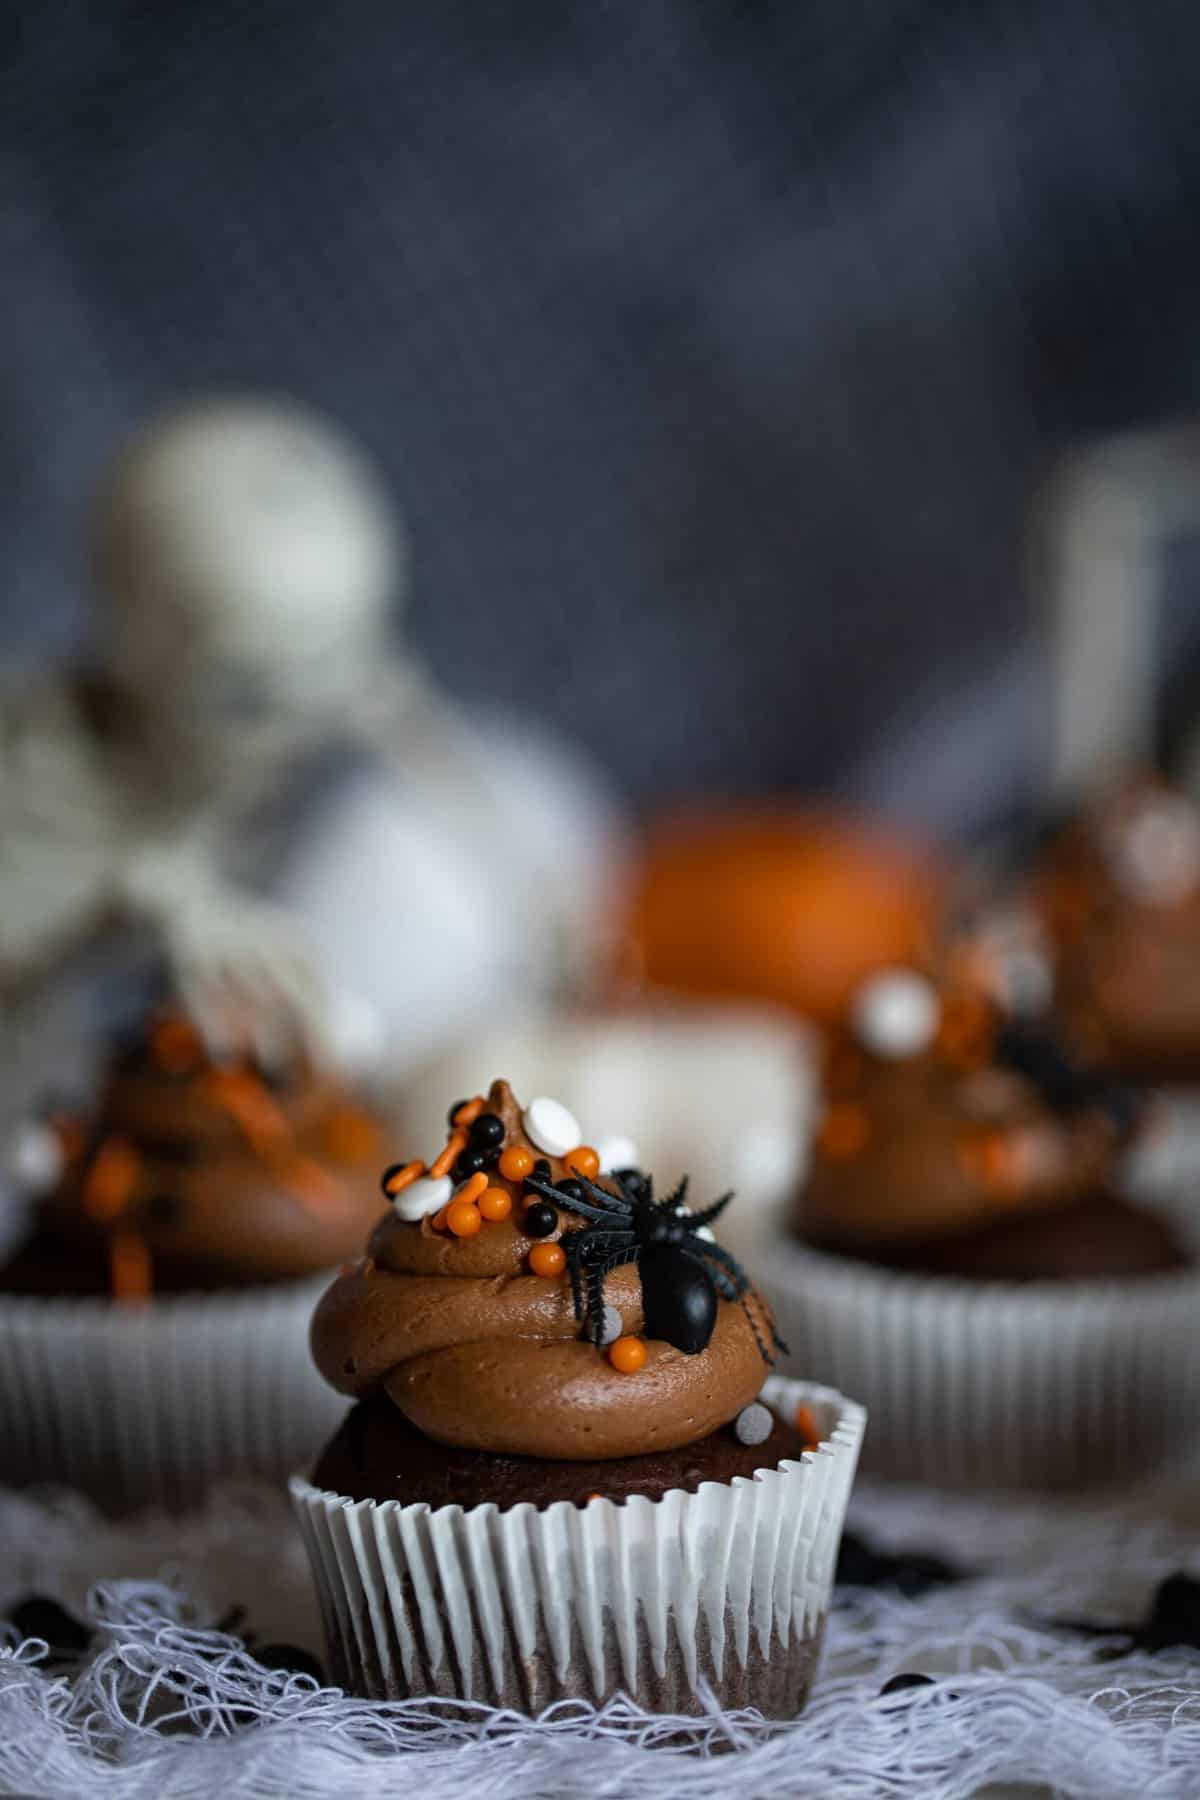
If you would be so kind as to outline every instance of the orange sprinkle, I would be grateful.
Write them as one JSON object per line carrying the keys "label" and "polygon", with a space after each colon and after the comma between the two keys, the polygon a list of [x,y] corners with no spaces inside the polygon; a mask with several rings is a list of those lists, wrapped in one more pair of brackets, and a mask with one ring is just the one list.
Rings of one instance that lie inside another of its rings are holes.
{"label": "orange sprinkle", "polygon": [[312,1213],[319,1215],[338,1207],[345,1200],[345,1189],[339,1180],[312,1158],[297,1154],[278,1159],[277,1164],[281,1178],[304,1207]]}
{"label": "orange sprinkle", "polygon": [[565,1254],[559,1243],[540,1243],[533,1246],[529,1253],[529,1266],[533,1273],[541,1277],[550,1278],[560,1275],[565,1267]]}
{"label": "orange sprinkle", "polygon": [[205,1085],[210,1098],[233,1117],[252,1147],[261,1154],[287,1140],[291,1134],[286,1116],[262,1081],[251,1070],[218,1068],[209,1072]]}
{"label": "orange sprinkle", "polygon": [[481,1171],[475,1171],[457,1191],[453,1197],[456,1202],[475,1203],[488,1187],[488,1177]]}
{"label": "orange sprinkle", "polygon": [[966,1173],[991,1191],[1011,1190],[1016,1184],[1018,1161],[1015,1145],[1008,1132],[999,1129],[971,1132],[962,1138],[959,1145],[959,1161]]}
{"label": "orange sprinkle", "polygon": [[634,1336],[623,1336],[616,1339],[609,1348],[608,1357],[613,1367],[620,1372],[626,1374],[636,1373],[646,1364],[647,1352],[645,1343],[641,1338]]}
{"label": "orange sprinkle", "polygon": [[480,1196],[477,1203],[481,1216],[490,1221],[501,1221],[509,1217],[512,1209],[512,1200],[507,1191],[501,1188],[489,1186]]}
{"label": "orange sprinkle", "polygon": [[815,1414],[810,1406],[801,1402],[797,1407],[793,1416],[794,1427],[799,1435],[805,1440],[806,1448],[816,1449],[820,1441],[820,1431]]}
{"label": "orange sprinkle", "polygon": [[500,1155],[498,1166],[500,1174],[507,1180],[518,1182],[531,1172],[535,1161],[532,1151],[522,1145],[514,1144],[505,1148]]}
{"label": "orange sprinkle", "polygon": [[114,1232],[110,1246],[110,1281],[114,1298],[121,1303],[140,1303],[148,1299],[153,1291],[151,1257],[145,1241],[137,1232],[127,1229]]}
{"label": "orange sprinkle", "polygon": [[445,1147],[431,1165],[429,1171],[431,1177],[438,1178],[447,1173],[450,1168],[467,1144],[466,1132],[454,1129]]}
{"label": "orange sprinkle", "polygon": [[180,1013],[168,1012],[160,1016],[151,1031],[149,1042],[150,1055],[155,1064],[167,1073],[179,1075],[189,1072],[202,1060],[204,1053],[203,1041],[196,1027]]}
{"label": "orange sprinkle", "polygon": [[817,1134],[817,1143],[824,1156],[833,1161],[850,1160],[859,1155],[867,1143],[870,1133],[869,1117],[862,1107],[847,1101],[837,1101],[828,1107]]}
{"label": "orange sprinkle", "polygon": [[566,1168],[573,1174],[593,1181],[599,1173],[600,1163],[599,1156],[595,1149],[587,1145],[582,1145],[568,1152],[562,1160]]}
{"label": "orange sprinkle", "polygon": [[324,1122],[321,1133],[323,1147],[328,1155],[335,1160],[351,1166],[361,1166],[370,1162],[376,1156],[379,1136],[375,1121],[362,1109],[351,1106],[342,1106],[333,1111]]}
{"label": "orange sprinkle", "polygon": [[85,1209],[92,1218],[101,1223],[109,1223],[122,1211],[131,1196],[140,1172],[140,1160],[132,1145],[122,1138],[110,1137],[99,1146],[85,1178],[82,1197]]}
{"label": "orange sprinkle", "polygon": [[955,1065],[968,1068],[978,1067],[988,1059],[993,1035],[993,1012],[987,998],[978,992],[967,992],[947,997],[943,1003],[938,1042],[943,1055]]}
{"label": "orange sprinkle", "polygon": [[453,1117],[453,1125],[456,1130],[465,1130],[484,1109],[485,1103],[483,1096],[476,1096],[459,1107]]}
{"label": "orange sprinkle", "polygon": [[482,1217],[478,1209],[472,1202],[459,1199],[450,1204],[446,1212],[446,1224],[451,1233],[457,1237],[463,1238],[475,1236],[481,1229],[483,1222]]}
{"label": "orange sprinkle", "polygon": [[446,1228],[447,1215],[449,1210],[448,1205],[438,1210],[433,1216],[430,1222],[433,1230],[442,1230]]}
{"label": "orange sprinkle", "polygon": [[389,1197],[394,1197],[408,1187],[425,1173],[425,1165],[422,1160],[416,1159],[396,1169],[385,1181],[385,1191]]}
{"label": "orange sprinkle", "polygon": [[86,1132],[82,1121],[74,1115],[63,1113],[55,1113],[48,1122],[57,1139],[65,1161],[72,1162],[82,1153],[86,1140]]}

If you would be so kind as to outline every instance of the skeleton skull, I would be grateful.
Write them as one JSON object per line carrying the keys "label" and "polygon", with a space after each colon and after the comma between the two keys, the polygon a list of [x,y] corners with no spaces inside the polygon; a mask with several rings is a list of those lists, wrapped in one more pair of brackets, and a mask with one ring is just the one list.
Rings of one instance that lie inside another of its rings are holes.
{"label": "skeleton skull", "polygon": [[102,505],[97,530],[97,563],[103,608],[98,649],[109,674],[143,706],[197,746],[221,744],[237,755],[262,743],[302,739],[363,692],[386,644],[388,602],[402,586],[405,558],[388,505],[369,467],[332,429],[297,408],[248,397],[191,406],[150,427],[121,459]]}

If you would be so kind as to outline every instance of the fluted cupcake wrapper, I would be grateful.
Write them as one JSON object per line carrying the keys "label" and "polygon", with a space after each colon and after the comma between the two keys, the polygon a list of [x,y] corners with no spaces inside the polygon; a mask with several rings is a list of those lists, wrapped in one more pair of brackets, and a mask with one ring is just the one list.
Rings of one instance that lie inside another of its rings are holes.
{"label": "fluted cupcake wrapper", "polygon": [[328,1278],[214,1294],[163,1296],[144,1305],[118,1305],[99,1298],[43,1298],[0,1296],[0,1479],[8,1483],[55,1482],[81,1489],[113,1511],[155,1505],[181,1510],[199,1503],[206,1487],[219,1478],[244,1475],[283,1479],[329,1436],[347,1405],[320,1380],[312,1364],[307,1338],[312,1310]]}
{"label": "fluted cupcake wrapper", "polygon": [[859,1394],[873,1419],[865,1466],[872,1473],[948,1486],[1068,1487],[1145,1475],[1190,1453],[1200,1441],[1200,1272],[1189,1271],[1108,1281],[1015,1283],[978,1282],[897,1272],[819,1252],[779,1237],[761,1260],[761,1287],[776,1309],[779,1330],[790,1346],[789,1363]]}
{"label": "fluted cupcake wrapper", "polygon": [[621,1690],[655,1711],[702,1711],[697,1684],[706,1683],[724,1704],[754,1704],[770,1716],[793,1716],[803,1705],[812,1678],[865,1417],[862,1408],[828,1388],[773,1377],[763,1395],[786,1416],[802,1403],[811,1406],[823,1434],[819,1449],[756,1476],[617,1503],[597,1496],[586,1505],[439,1507],[349,1499],[294,1478],[291,1491],[317,1583],[335,1677],[353,1690],[374,1697],[436,1696],[472,1699],[534,1712],[559,1699],[579,1697],[599,1702]]}

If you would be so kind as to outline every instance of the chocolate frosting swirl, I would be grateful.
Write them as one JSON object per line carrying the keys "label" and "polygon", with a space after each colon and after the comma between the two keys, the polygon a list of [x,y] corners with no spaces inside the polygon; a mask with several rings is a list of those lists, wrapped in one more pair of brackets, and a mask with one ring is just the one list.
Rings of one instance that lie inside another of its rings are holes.
{"label": "chocolate frosting swirl", "polygon": [[[381,1388],[411,1423],[436,1441],[465,1448],[559,1459],[613,1458],[684,1446],[713,1432],[755,1398],[766,1372],[750,1318],[740,1305],[722,1300],[711,1340],[704,1351],[688,1356],[662,1341],[648,1340],[646,1363],[634,1374],[617,1373],[602,1350],[583,1339],[568,1280],[529,1274],[526,1261],[533,1241],[519,1229],[520,1187],[492,1172],[488,1179],[514,1196],[513,1219],[489,1223],[473,1238],[456,1238],[434,1228],[428,1217],[415,1224],[390,1215],[375,1229],[366,1260],[341,1274],[319,1304],[312,1327],[312,1350],[321,1373],[338,1389],[357,1398]],[[625,1333],[641,1333],[644,1323],[637,1267],[625,1266],[605,1279],[605,1302],[619,1311]],[[530,1145],[508,1084],[496,1082],[486,1105],[504,1121],[507,1145]],[[752,1293],[746,1299],[762,1337],[769,1330],[763,1306]],[[560,1234],[583,1228],[583,1221],[560,1213]],[[568,1173],[561,1161],[548,1157],[556,1181]]]}

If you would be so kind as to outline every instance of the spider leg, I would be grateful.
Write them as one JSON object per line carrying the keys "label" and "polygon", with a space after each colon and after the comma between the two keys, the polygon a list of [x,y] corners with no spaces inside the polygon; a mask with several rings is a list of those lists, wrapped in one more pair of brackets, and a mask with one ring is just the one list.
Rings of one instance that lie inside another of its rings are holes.
{"label": "spider leg", "polygon": [[586,1202],[565,1194],[551,1183],[543,1182],[540,1178],[526,1177],[524,1183],[553,1204],[592,1221],[599,1221],[609,1216],[610,1209],[601,1209]]}
{"label": "spider leg", "polygon": [[702,1240],[697,1244],[688,1246],[689,1253],[723,1267],[738,1286],[739,1294],[744,1292],[750,1285],[748,1278],[735,1258],[720,1245]]}
{"label": "spider leg", "polygon": [[577,1320],[582,1320],[584,1315],[583,1274],[584,1257],[583,1234],[572,1234],[576,1241],[565,1243],[564,1250],[571,1286],[574,1312]]}
{"label": "spider leg", "polygon": [[597,1263],[588,1267],[587,1276],[588,1306],[587,1311],[587,1333],[593,1343],[599,1346],[603,1333],[605,1304],[603,1291],[605,1275],[603,1267]]}
{"label": "spider leg", "polygon": [[676,1211],[685,1206],[689,1182],[689,1178],[686,1174],[681,1180],[673,1192],[657,1203],[663,1210]]}
{"label": "spider leg", "polygon": [[733,1192],[729,1191],[708,1206],[691,1214],[689,1218],[689,1225],[691,1229],[696,1229],[702,1226],[710,1224],[719,1217],[734,1197]]}
{"label": "spider leg", "polygon": [[632,1212],[632,1201],[625,1191],[618,1178],[614,1177],[622,1191],[620,1197],[611,1193],[589,1178],[583,1178],[585,1187],[590,1194],[596,1206],[608,1213],[617,1213],[629,1216]]}

